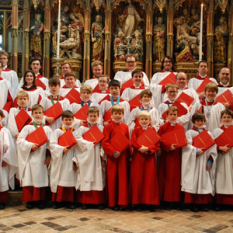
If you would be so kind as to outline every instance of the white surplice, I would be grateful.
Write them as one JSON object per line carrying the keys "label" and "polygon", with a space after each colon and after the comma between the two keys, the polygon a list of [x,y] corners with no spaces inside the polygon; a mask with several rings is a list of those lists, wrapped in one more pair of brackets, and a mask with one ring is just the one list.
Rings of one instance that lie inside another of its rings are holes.
{"label": "white surplice", "polygon": [[16,90],[19,84],[18,79],[17,73],[13,70],[9,71],[2,71],[1,76],[2,78],[7,80],[9,81],[11,85],[10,87],[10,91],[13,97],[14,95]]}
{"label": "white surplice", "polygon": [[13,101],[13,96],[12,96],[10,91],[11,87],[11,85],[9,81],[5,79],[1,79],[3,80],[0,80],[0,106],[1,109],[4,108],[5,104],[7,103],[8,95],[10,95]]}
{"label": "white surplice", "polygon": [[[197,157],[196,152],[197,148],[192,145],[193,138],[199,134],[196,130],[187,130],[186,135],[188,145],[182,148],[182,161],[181,184],[182,188],[181,190],[189,193],[196,194],[210,194],[215,195],[215,175],[216,169],[217,149],[215,144],[207,150],[201,155]],[[213,163],[211,168],[208,172],[206,169],[207,161],[211,155],[213,159]],[[213,137],[209,131],[210,136]]]}
{"label": "white surplice", "polygon": [[[200,80],[194,77],[195,78],[191,78],[188,83],[188,87],[191,88],[192,88],[196,91],[203,81],[204,81],[205,77],[203,77],[203,80]],[[218,84],[215,78],[209,78],[210,80],[218,85]]]}
{"label": "white surplice", "polygon": [[107,96],[111,94],[101,93],[93,93],[90,99],[93,103],[97,103],[97,104],[103,99]]}
{"label": "white surplice", "polygon": [[98,78],[92,78],[94,79],[90,79],[86,80],[84,84],[87,85],[91,86],[92,90],[94,90],[94,89],[98,84]]}

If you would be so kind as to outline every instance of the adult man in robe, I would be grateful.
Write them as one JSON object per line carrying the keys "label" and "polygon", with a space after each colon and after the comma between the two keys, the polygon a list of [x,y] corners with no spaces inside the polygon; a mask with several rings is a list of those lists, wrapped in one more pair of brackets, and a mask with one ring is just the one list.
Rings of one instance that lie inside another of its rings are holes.
{"label": "adult man in robe", "polygon": [[12,70],[7,67],[8,57],[8,53],[3,50],[1,50],[0,53],[0,61],[2,62],[3,72],[1,73],[1,77],[9,81],[11,85],[10,90],[10,91],[13,96],[18,86],[18,78],[17,73],[13,70]]}
{"label": "adult man in robe", "polygon": [[[118,71],[115,75],[114,79],[118,80],[121,84],[121,85],[123,84],[132,78],[132,71],[136,69],[137,61],[136,56],[131,54],[126,56],[125,61],[127,71]],[[143,71],[143,82],[145,87],[149,87],[149,80],[146,74]]]}
{"label": "adult man in robe", "polygon": [[61,88],[60,89],[60,96],[61,94],[64,98],[72,88],[74,88],[79,92],[80,92],[80,88],[77,86],[76,85],[76,78],[74,74],[72,73],[66,73],[65,75],[64,82],[65,80],[65,85]]}
{"label": "adult man in robe", "polygon": [[233,88],[231,88],[232,86],[230,82],[231,80],[230,69],[226,67],[224,67],[220,70],[219,75],[219,81],[218,88],[219,92],[218,90],[218,95],[220,95],[224,92],[229,89],[231,90]]}
{"label": "adult man in robe", "polygon": [[[72,68],[70,63],[68,62],[66,62],[61,65],[62,77],[60,79],[60,85],[62,88],[65,84],[64,78],[66,73],[68,73],[72,72]],[[81,84],[79,80],[77,78],[76,80],[76,84],[75,84],[76,86],[81,87]]]}
{"label": "adult man in robe", "polygon": [[[217,84],[218,84],[216,80],[213,78],[211,78],[207,75],[208,71],[208,63],[205,61],[203,60],[199,62],[198,67],[198,76],[195,77],[190,79],[189,82],[188,87],[190,88],[194,88],[192,89],[197,90],[198,88],[204,80],[206,78],[207,78],[213,82]],[[204,92],[200,93],[198,93],[199,97],[200,100],[204,99]]]}

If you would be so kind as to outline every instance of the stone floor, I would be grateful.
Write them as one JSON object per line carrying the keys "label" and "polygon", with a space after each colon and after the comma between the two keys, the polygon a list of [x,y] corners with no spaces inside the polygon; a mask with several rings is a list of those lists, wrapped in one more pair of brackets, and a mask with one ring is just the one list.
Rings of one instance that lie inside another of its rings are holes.
{"label": "stone floor", "polygon": [[216,212],[214,211],[194,213],[188,210],[179,211],[173,210],[169,211],[161,210],[157,210],[156,212],[142,211],[113,211],[109,209],[101,210],[92,209],[82,210],[80,208],[73,210],[63,208],[56,210],[50,208],[43,210],[35,209],[27,210],[24,205],[19,205],[21,206],[10,207],[0,211],[0,232],[28,232],[33,233],[40,232],[44,233],[49,232],[76,232],[81,233],[85,232],[89,233],[96,232],[107,232],[111,233],[115,232],[136,233],[142,232],[146,233],[159,232],[183,232],[187,233],[196,232],[205,232],[209,233],[220,232],[224,232],[228,233],[233,232],[233,211],[226,211]]}

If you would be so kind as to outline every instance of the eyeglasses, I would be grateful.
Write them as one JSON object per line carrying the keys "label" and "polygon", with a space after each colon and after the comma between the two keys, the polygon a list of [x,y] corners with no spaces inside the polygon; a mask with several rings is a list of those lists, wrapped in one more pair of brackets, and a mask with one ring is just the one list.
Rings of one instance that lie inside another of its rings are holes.
{"label": "eyeglasses", "polygon": [[99,83],[106,83],[108,82],[104,81],[99,80]]}

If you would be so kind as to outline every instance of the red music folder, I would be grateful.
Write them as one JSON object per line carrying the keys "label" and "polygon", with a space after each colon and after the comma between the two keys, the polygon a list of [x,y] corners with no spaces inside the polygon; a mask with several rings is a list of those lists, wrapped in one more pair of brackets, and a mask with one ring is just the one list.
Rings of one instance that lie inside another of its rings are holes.
{"label": "red music folder", "polygon": [[[218,147],[221,146],[230,145],[227,147],[232,148],[233,146],[233,139],[232,134],[233,130],[233,126],[232,125],[230,126],[220,135],[219,136],[219,137],[215,139],[215,141]],[[225,152],[221,152],[224,154],[225,154]]]}
{"label": "red music folder", "polygon": [[216,98],[215,103],[222,103],[233,102],[233,95],[230,90],[226,90],[225,92],[220,95]]}
{"label": "red music folder", "polygon": [[103,134],[100,130],[96,124],[95,126],[94,126],[85,133],[83,135],[83,139],[84,139],[91,142],[95,142],[94,144],[96,145],[97,144],[104,139],[104,135]]}
{"label": "red music folder", "polygon": [[[186,114],[187,113],[187,109],[178,101],[176,100],[172,105],[172,106],[176,106],[178,108],[179,112],[178,117],[180,117]],[[163,119],[166,119],[167,117],[167,111],[165,111],[162,115]]]}
{"label": "red music folder", "polygon": [[24,126],[29,124],[32,120],[32,119],[27,112],[23,109],[21,109],[17,115],[15,117],[16,124],[19,132],[21,132],[21,131]]}
{"label": "red music folder", "polygon": [[205,87],[208,83],[212,82],[207,76],[202,82],[200,86],[198,87],[196,91],[197,93],[201,93],[204,92],[205,88]]}
{"label": "red music folder", "polygon": [[177,101],[181,102],[179,103],[184,103],[189,107],[192,103],[194,99],[194,98],[190,96],[183,92],[182,92],[178,98],[177,97]]}
{"label": "red music folder", "polygon": [[193,138],[193,142],[192,144],[194,147],[202,149],[202,147],[204,151],[208,149],[215,144],[215,143],[214,139],[210,136],[207,130],[205,130],[203,131],[195,137]]}
{"label": "red music folder", "polygon": [[44,115],[50,117],[55,118],[53,119],[58,119],[60,116],[61,118],[61,116],[63,112],[62,106],[61,106],[60,102],[57,102],[44,112]]}
{"label": "red music folder", "polygon": [[43,127],[38,127],[37,129],[26,137],[26,140],[33,143],[37,144],[39,147],[43,145],[48,142],[48,139]]}
{"label": "red music folder", "polygon": [[133,79],[132,78],[130,79],[124,83],[122,85],[121,89],[125,89],[131,87],[134,83],[133,84]]}
{"label": "red music folder", "polygon": [[159,83],[159,85],[160,85],[164,86],[162,88],[162,93],[166,92],[165,91],[165,86],[168,84],[172,83],[176,83],[176,81],[175,77],[176,77],[174,73],[172,71],[170,74]]}
{"label": "red music folder", "polygon": [[68,130],[59,137],[58,142],[59,145],[64,147],[68,147],[68,149],[72,148],[77,142],[73,134],[70,129]]}
{"label": "red music folder", "polygon": [[74,117],[77,119],[86,121],[87,119],[87,112],[89,108],[89,106],[87,105],[85,105],[79,109],[75,114]]}
{"label": "red music folder", "polygon": [[36,85],[40,87],[44,90],[46,90],[46,85],[39,79],[41,78],[36,78],[35,82],[36,80]]}
{"label": "red music folder", "polygon": [[110,140],[110,144],[112,145],[114,149],[120,153],[122,153],[130,144],[130,142],[128,138],[124,135],[122,131],[120,131],[114,135]]}
{"label": "red music folder", "polygon": [[177,129],[179,130],[174,130],[167,133],[162,134],[161,137],[162,140],[169,144],[176,144],[176,148],[181,148],[179,147],[187,146],[187,141],[185,133],[185,130],[183,129]]}
{"label": "red music folder", "polygon": [[80,98],[80,93],[74,88],[72,88],[67,94],[65,97],[66,98],[70,101],[70,104],[75,103],[80,103],[81,99]]}
{"label": "red music folder", "polygon": [[134,97],[134,98],[129,101],[128,102],[130,106],[130,111],[133,111],[131,110],[137,107],[140,107],[142,105],[140,95],[139,93],[138,95]]}
{"label": "red music folder", "polygon": [[147,147],[157,144],[158,140],[159,142],[161,137],[156,133],[156,131],[151,128],[149,128],[143,132],[138,138],[137,141],[139,145]]}
{"label": "red music folder", "polygon": [[103,122],[109,121],[112,120],[111,115],[111,107],[105,114],[103,118]]}

